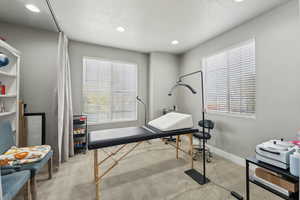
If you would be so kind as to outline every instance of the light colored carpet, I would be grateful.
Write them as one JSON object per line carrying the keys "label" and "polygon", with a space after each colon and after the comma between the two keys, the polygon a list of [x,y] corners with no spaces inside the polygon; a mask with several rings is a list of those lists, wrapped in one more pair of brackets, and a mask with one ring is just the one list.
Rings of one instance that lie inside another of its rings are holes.
{"label": "light colored carpet", "polygon": [[[180,153],[181,158],[176,161],[174,148],[159,141],[153,141],[152,144],[144,143],[129,155],[115,168],[104,178],[101,186],[102,200],[200,200],[235,200],[228,192],[212,183],[200,186],[183,172],[189,168],[188,156]],[[95,187],[93,183],[93,155],[90,151],[88,154],[75,156],[61,166],[59,172],[55,173],[52,180],[46,180],[47,174],[40,174],[38,184],[38,199],[43,200],[95,200]],[[244,196],[245,194],[245,169],[229,161],[215,155],[211,163],[207,164],[207,173],[209,178],[220,185],[229,189],[236,191]],[[280,200],[277,197],[251,184],[251,200]],[[194,167],[201,172],[201,162],[197,161]]]}

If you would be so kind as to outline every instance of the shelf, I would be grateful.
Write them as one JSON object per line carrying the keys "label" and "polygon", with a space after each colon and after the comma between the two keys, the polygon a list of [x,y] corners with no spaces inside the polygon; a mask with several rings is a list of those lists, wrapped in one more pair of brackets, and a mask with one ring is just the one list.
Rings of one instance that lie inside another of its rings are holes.
{"label": "shelf", "polygon": [[[76,154],[81,153],[86,153],[87,149],[87,135],[88,137],[87,130],[87,116],[85,115],[73,115],[73,131],[74,149]],[[77,144],[74,143],[79,143],[79,147]]]}
{"label": "shelf", "polygon": [[258,181],[254,180],[254,178],[253,177],[249,177],[249,181],[254,184],[274,194],[284,199],[289,200],[296,200],[296,196],[298,196],[294,194],[296,193],[294,193],[289,196],[286,195],[266,185]]}
{"label": "shelf", "polygon": [[87,117],[87,115],[79,114],[81,115],[73,115],[73,118],[82,117]]}
{"label": "shelf", "polygon": [[82,149],[87,149],[86,145],[78,147],[74,146],[74,149],[79,149],[77,150],[81,149],[84,150]]}
{"label": "shelf", "polygon": [[73,140],[74,138],[74,142],[77,142],[82,141],[80,142],[84,141],[85,143],[86,138],[84,137],[74,137]]}
{"label": "shelf", "polygon": [[4,113],[0,113],[0,117],[10,116],[11,115],[16,114],[16,112],[2,112]]}
{"label": "shelf", "polygon": [[9,77],[14,78],[18,77],[14,74],[13,74],[6,72],[0,70],[0,75]]}
{"label": "shelf", "polygon": [[84,155],[87,151],[87,149],[86,148],[78,149],[75,148],[74,151],[76,154],[80,153],[84,153]]}
{"label": "shelf", "polygon": [[19,80],[20,64],[21,52],[14,48],[4,41],[0,39],[0,51],[7,55],[9,59],[9,64],[6,66],[0,68],[0,78],[3,85],[5,85],[6,91],[7,92],[4,96],[0,94],[0,101],[2,99],[5,112],[0,113],[0,119],[4,119],[10,121],[12,127],[13,127],[15,138],[15,143],[18,147],[21,141],[22,144],[21,138],[19,136],[19,88],[20,84]]}
{"label": "shelf", "polygon": [[12,53],[16,56],[19,56],[21,54],[20,51],[19,51],[5,42],[6,41],[0,40],[0,47],[4,48],[5,49],[6,49]]}
{"label": "shelf", "polygon": [[18,96],[15,94],[8,94],[4,95],[0,95],[0,98],[15,98]]}
{"label": "shelf", "polygon": [[292,175],[289,171],[289,170],[282,169],[272,165],[259,161],[254,157],[248,157],[246,160],[250,163],[251,163],[258,166],[266,169],[276,173],[279,174],[283,175],[284,176],[294,182],[299,182],[299,177]]}
{"label": "shelf", "polygon": [[73,124],[76,125],[85,125],[87,123],[85,121],[81,121],[77,120],[76,122],[74,119]]}
{"label": "shelf", "polygon": [[73,118],[73,124],[76,125],[82,125],[86,124],[87,120],[87,116],[85,115],[74,115]]}
{"label": "shelf", "polygon": [[86,123],[79,124],[77,123],[73,123],[74,127],[75,125],[77,129],[78,127],[83,126],[85,127],[86,125]]}
{"label": "shelf", "polygon": [[84,133],[82,134],[73,134],[74,137],[86,137],[86,134]]}
{"label": "shelf", "polygon": [[[294,183],[299,183],[299,177],[293,176],[289,171],[289,170],[282,169],[272,165],[262,162],[258,160],[254,157],[250,157],[246,158],[246,170],[249,170],[249,165],[252,164],[257,166],[263,168],[281,175],[287,179],[288,180]],[[287,195],[279,191],[278,191],[271,187],[259,181],[254,179],[253,176],[249,176],[249,172],[246,172],[248,177],[245,178],[247,179],[247,183],[251,182],[252,183],[284,199],[289,200],[298,200],[299,198],[299,192],[293,193],[290,192],[289,195]],[[249,185],[248,183],[246,189],[247,193],[246,192],[247,198],[251,196],[250,195],[249,191],[250,191]]]}

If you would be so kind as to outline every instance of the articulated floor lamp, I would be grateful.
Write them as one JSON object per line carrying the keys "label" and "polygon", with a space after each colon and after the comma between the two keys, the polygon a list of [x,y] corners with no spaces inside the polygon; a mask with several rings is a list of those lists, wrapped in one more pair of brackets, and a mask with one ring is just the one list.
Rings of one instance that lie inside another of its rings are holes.
{"label": "articulated floor lamp", "polygon": [[[182,79],[195,74],[200,73],[201,77],[201,82],[202,102],[202,119],[204,123],[205,118],[205,114],[204,95],[204,86],[203,73],[200,69],[199,71],[197,71],[180,76],[179,76],[178,80],[174,86],[171,89],[168,95],[171,96],[173,91],[176,87],[181,86],[188,88],[193,94],[196,94],[197,93],[195,89],[193,89],[190,85],[186,84],[182,81]],[[209,182],[209,180],[206,176],[206,166],[205,143],[205,139],[203,139],[202,142],[203,142],[202,146],[203,150],[203,175],[199,172],[194,169],[191,169],[184,172],[197,182],[202,185],[203,185]],[[205,129],[204,125],[202,128],[203,136],[204,136]]]}

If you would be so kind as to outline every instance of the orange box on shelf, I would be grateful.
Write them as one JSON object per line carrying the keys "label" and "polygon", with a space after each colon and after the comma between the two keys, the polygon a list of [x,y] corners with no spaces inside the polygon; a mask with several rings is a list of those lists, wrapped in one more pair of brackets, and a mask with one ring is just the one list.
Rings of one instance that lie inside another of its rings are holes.
{"label": "orange box on shelf", "polygon": [[289,181],[282,177],[274,173],[262,168],[256,168],[255,171],[256,176],[265,180],[271,183],[279,186],[289,191],[290,192],[298,192],[299,190],[299,185],[298,183],[294,183]]}

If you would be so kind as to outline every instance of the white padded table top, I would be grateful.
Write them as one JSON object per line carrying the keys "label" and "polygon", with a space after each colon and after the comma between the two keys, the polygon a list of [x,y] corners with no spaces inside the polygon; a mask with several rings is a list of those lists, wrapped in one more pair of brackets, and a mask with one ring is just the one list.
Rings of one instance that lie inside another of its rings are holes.
{"label": "white padded table top", "polygon": [[175,112],[171,112],[158,118],[151,121],[148,124],[153,127],[161,131],[169,131],[182,129],[193,128],[193,121],[192,116],[188,114],[184,114]]}

